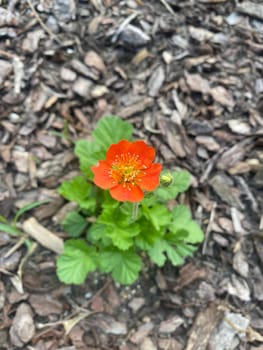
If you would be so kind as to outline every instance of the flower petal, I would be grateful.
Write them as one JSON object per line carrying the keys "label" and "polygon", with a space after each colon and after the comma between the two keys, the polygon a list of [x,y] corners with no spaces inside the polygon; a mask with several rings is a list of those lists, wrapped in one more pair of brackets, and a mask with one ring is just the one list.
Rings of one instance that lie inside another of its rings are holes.
{"label": "flower petal", "polygon": [[92,172],[94,173],[94,177],[93,182],[99,187],[103,189],[109,189],[115,186],[116,186],[116,181],[114,181],[110,175],[109,176],[111,168],[110,167],[106,161],[99,161],[98,165],[94,166],[91,167]]}
{"label": "flower petal", "polygon": [[109,164],[111,164],[115,162],[117,157],[124,153],[128,153],[130,148],[131,142],[130,142],[126,140],[122,140],[116,144],[112,144],[109,148],[106,154],[106,162]]}
{"label": "flower petal", "polygon": [[128,154],[138,156],[138,158],[141,164],[139,166],[142,168],[149,167],[155,157],[155,151],[153,147],[147,145],[144,141],[140,140],[134,142],[130,142],[126,140],[121,140],[119,143],[111,145],[108,150],[106,156],[106,161],[110,164],[116,161],[116,157],[120,156],[122,154]]}
{"label": "flower petal", "polygon": [[144,194],[142,190],[137,186],[132,185],[128,186],[118,185],[110,189],[110,193],[113,198],[119,201],[138,202],[142,200],[144,196]]}
{"label": "flower petal", "polygon": [[144,141],[140,140],[132,143],[131,144],[129,151],[132,154],[138,155],[139,158],[143,166],[144,169],[145,165],[147,167],[149,167],[155,157],[155,149],[152,147],[147,145]]}
{"label": "flower petal", "polygon": [[156,164],[152,164],[152,166],[144,171],[144,175],[139,178],[138,180],[138,184],[141,189],[148,191],[152,191],[158,187],[160,180],[160,174],[162,169],[162,165],[157,163]]}

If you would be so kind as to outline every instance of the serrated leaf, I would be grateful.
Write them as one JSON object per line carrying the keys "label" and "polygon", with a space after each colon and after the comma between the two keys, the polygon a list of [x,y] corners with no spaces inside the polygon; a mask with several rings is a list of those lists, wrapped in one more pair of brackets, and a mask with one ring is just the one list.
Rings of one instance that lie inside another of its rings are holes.
{"label": "serrated leaf", "polygon": [[166,187],[167,186],[159,186],[155,192],[155,194],[161,201],[165,201],[173,199],[175,199],[179,193],[185,192],[188,188],[190,184],[190,176],[189,172],[185,171],[176,171],[171,173],[172,179],[172,181],[170,185]]}
{"label": "serrated leaf", "polygon": [[122,120],[122,119],[116,116],[106,116],[99,120],[97,126],[93,132],[92,135],[97,144],[101,146],[104,151],[106,151],[110,145],[118,142],[123,139],[129,140],[133,132],[133,128],[131,124]]}
{"label": "serrated leaf", "polygon": [[140,248],[142,250],[150,250],[153,246],[156,240],[162,237],[163,232],[161,231],[157,231],[154,227],[149,221],[144,218],[143,218],[139,221],[140,229],[140,233],[139,235],[135,237],[135,242],[136,246]]}
{"label": "serrated leaf", "polygon": [[165,251],[169,259],[173,266],[182,265],[184,262],[184,260],[176,250],[176,248],[171,246],[168,244],[167,243]]}
{"label": "serrated leaf", "polygon": [[142,206],[144,215],[153,225],[158,232],[162,226],[163,227],[167,226],[170,222],[172,217],[171,213],[165,206],[160,204],[159,206],[158,204],[154,206],[150,208],[149,208],[145,206]]}
{"label": "serrated leaf", "polygon": [[97,223],[95,222],[88,230],[87,235],[87,239],[96,244],[97,243],[101,244],[106,247],[112,245],[112,243],[111,239],[106,236],[106,226],[105,224]]}
{"label": "serrated leaf", "polygon": [[166,242],[161,238],[157,240],[152,248],[148,250],[148,253],[151,259],[154,263],[160,267],[162,267],[164,264],[167,258],[165,254]]}
{"label": "serrated leaf", "polygon": [[140,233],[140,228],[138,224],[133,224],[128,227],[124,227],[124,228],[117,225],[109,225],[107,228],[107,237],[111,238],[113,245],[121,250],[126,250],[130,248],[133,244],[133,239],[131,239]]}
{"label": "serrated leaf", "polygon": [[78,212],[75,211],[73,212],[68,213],[63,221],[62,225],[64,230],[70,235],[70,237],[76,238],[80,236],[87,227],[88,225],[87,221],[85,220],[83,216],[78,213]]}
{"label": "serrated leaf", "polygon": [[78,140],[75,145],[74,152],[79,159],[80,163],[80,168],[84,175],[91,179],[93,178],[93,174],[90,168],[91,168],[92,165],[96,165],[98,161],[104,159],[106,154],[105,150],[102,150],[101,146],[96,143],[96,142],[84,140]]}
{"label": "serrated leaf", "polygon": [[126,251],[110,250],[101,253],[100,258],[100,267],[102,271],[107,273],[111,272],[115,281],[125,285],[130,284],[136,281],[138,277],[139,273],[141,269],[141,260],[139,256],[135,253],[131,251]]}
{"label": "serrated leaf", "polygon": [[131,222],[131,218],[126,215],[125,211],[123,212],[120,207],[115,208],[113,207],[108,207],[103,210],[102,214],[98,217],[98,223],[105,225],[106,231],[106,236],[112,240],[113,245],[121,250],[127,250],[132,246],[133,242],[132,238],[140,233],[140,228],[138,224]]}
{"label": "serrated leaf", "polygon": [[94,248],[88,246],[84,240],[69,240],[65,242],[64,248],[64,252],[58,257],[57,262],[57,274],[59,279],[63,282],[69,284],[82,284],[85,280],[88,273],[96,269],[96,253]]}
{"label": "serrated leaf", "polygon": [[59,188],[58,187],[58,192],[65,198],[70,201],[73,201],[77,203],[81,208],[86,209],[94,210],[96,203],[95,199],[92,195],[92,185],[86,181],[84,177],[80,176],[77,176],[71,180],[63,182]]}
{"label": "serrated leaf", "polygon": [[176,239],[180,238],[179,237],[177,238],[177,231],[179,234],[183,230],[188,232],[188,235],[184,239],[186,242],[194,244],[194,243],[198,243],[203,241],[204,235],[202,230],[195,220],[194,221],[191,217],[191,212],[188,207],[187,207],[183,205],[179,205],[173,209],[172,214],[173,218],[171,223],[169,226],[169,230],[174,233],[175,240]]}

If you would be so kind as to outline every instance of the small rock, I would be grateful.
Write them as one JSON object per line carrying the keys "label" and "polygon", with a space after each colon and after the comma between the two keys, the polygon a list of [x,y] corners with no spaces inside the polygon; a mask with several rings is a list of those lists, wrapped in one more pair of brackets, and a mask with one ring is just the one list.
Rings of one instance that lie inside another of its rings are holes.
{"label": "small rock", "polygon": [[128,304],[131,309],[132,309],[133,313],[135,313],[145,304],[145,300],[144,298],[136,297],[137,298],[133,298]]}
{"label": "small rock", "polygon": [[247,123],[243,121],[234,119],[235,120],[230,120],[228,121],[228,125],[232,132],[237,133],[235,134],[247,135],[251,134],[251,129],[248,123]]}
{"label": "small rock", "polygon": [[220,146],[212,137],[208,136],[197,136],[196,138],[196,142],[201,145],[203,146],[210,151],[212,151],[216,152],[220,150]]}
{"label": "small rock", "polygon": [[22,173],[28,173],[29,169],[29,153],[24,151],[15,150],[12,152],[13,160],[18,171]]}
{"label": "small rock", "polygon": [[88,67],[93,67],[99,71],[99,72],[104,73],[106,72],[106,67],[101,57],[94,51],[90,51],[85,55],[84,62]]}
{"label": "small rock", "polygon": [[72,70],[65,67],[62,67],[60,73],[61,78],[62,80],[72,82],[76,80],[77,76],[77,74],[73,71]]}
{"label": "small rock", "polygon": [[14,345],[20,348],[22,347],[32,339],[35,333],[35,329],[34,322],[32,315],[32,311],[29,305],[25,303],[21,303],[23,304],[20,304],[17,310],[16,314],[14,318],[13,323],[10,329],[10,339],[13,345]]}
{"label": "small rock", "polygon": [[91,87],[92,89],[93,84],[91,81],[83,78],[78,78],[75,82],[73,86],[73,91],[80,96],[84,98],[85,98],[89,99],[90,97]]}
{"label": "small rock", "polygon": [[130,341],[135,344],[139,344],[150,334],[154,327],[154,325],[152,322],[148,322],[141,325],[135,333],[131,336]]}
{"label": "small rock", "polygon": [[167,334],[172,333],[184,323],[184,321],[181,317],[177,316],[175,316],[171,318],[166,320],[162,321],[159,328],[159,333]]}
{"label": "small rock", "polygon": [[107,87],[103,85],[96,85],[91,91],[91,97],[95,98],[99,98],[109,93],[109,91]]}

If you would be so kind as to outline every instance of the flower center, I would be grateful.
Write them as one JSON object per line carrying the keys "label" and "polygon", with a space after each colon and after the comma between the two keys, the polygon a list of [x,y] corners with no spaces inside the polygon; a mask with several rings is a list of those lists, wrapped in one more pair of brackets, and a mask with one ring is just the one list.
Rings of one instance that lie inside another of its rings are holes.
{"label": "flower center", "polygon": [[110,175],[115,182],[116,180],[116,183],[124,185],[124,187],[128,185],[136,185],[136,183],[138,179],[138,177],[141,172],[141,163],[138,155],[133,155],[129,153],[125,154],[123,154],[116,156],[115,160],[112,164],[110,172]]}

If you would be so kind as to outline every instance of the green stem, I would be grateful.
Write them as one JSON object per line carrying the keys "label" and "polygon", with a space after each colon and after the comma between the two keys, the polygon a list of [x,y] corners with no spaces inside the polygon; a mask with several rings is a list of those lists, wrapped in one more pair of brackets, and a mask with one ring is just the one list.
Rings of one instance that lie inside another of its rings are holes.
{"label": "green stem", "polygon": [[138,214],[139,202],[135,202],[134,204],[133,202],[132,218],[133,221],[136,221],[138,216]]}

